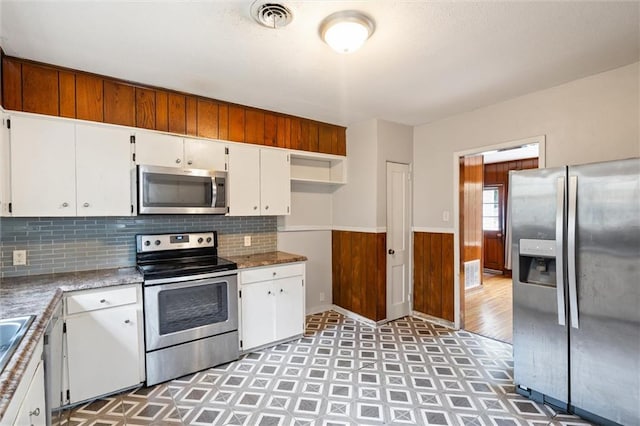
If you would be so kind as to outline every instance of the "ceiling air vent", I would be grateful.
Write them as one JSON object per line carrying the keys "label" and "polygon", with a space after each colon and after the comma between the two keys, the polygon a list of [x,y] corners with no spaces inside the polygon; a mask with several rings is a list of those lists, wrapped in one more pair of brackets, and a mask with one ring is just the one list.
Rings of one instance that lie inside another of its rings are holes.
{"label": "ceiling air vent", "polygon": [[293,17],[291,10],[282,4],[257,0],[252,4],[251,13],[254,19],[263,26],[274,29],[282,28],[287,25],[292,21]]}

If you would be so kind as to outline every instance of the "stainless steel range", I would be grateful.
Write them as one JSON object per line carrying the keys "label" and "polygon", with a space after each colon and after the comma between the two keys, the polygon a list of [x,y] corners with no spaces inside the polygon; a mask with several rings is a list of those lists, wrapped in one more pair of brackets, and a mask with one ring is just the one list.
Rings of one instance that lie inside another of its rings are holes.
{"label": "stainless steel range", "polygon": [[137,247],[136,263],[144,278],[144,310],[145,326],[146,382],[149,386],[234,360],[239,358],[238,332],[237,275],[235,263],[217,256],[217,233],[213,231],[197,233],[137,235],[136,239]]}

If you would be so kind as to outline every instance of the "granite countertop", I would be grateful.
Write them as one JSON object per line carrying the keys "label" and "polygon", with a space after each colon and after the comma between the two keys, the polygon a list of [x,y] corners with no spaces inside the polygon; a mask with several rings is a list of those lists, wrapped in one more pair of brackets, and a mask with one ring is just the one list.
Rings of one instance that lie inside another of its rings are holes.
{"label": "granite countertop", "polygon": [[61,301],[63,292],[138,283],[142,283],[142,276],[134,267],[117,269],[20,277],[16,278],[3,278],[0,284],[0,319],[31,315],[36,317],[14,353],[0,375],[0,423],[38,343],[44,333],[47,325],[57,306]]}
{"label": "granite countertop", "polygon": [[293,254],[276,250],[275,252],[270,252],[250,255],[230,256],[226,257],[227,259],[237,263],[239,269],[267,266],[278,264],[306,261],[308,257],[301,255]]}
{"label": "granite countertop", "polygon": [[[64,292],[130,284],[142,283],[143,277],[134,267],[81,272],[52,274],[11,278],[3,278],[0,284],[0,319],[32,315],[36,317],[16,350],[0,375],[0,423],[38,343],[44,332],[50,319],[62,298]],[[249,268],[279,264],[306,261],[305,256],[278,251],[258,254],[225,257],[237,264],[239,269]]]}

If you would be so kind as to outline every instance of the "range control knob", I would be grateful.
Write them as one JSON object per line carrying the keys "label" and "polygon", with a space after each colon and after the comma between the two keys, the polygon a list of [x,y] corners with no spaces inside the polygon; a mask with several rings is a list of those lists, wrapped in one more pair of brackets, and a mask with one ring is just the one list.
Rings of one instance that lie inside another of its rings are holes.
{"label": "range control knob", "polygon": [[208,242],[206,243],[211,243],[212,239],[211,237],[207,237],[206,241]]}
{"label": "range control knob", "polygon": [[202,244],[204,240],[201,236],[200,238],[198,238],[197,242],[200,244]]}
{"label": "range control knob", "polygon": [[151,242],[148,240],[147,239],[144,243],[145,246],[150,246]]}
{"label": "range control knob", "polygon": [[159,240],[155,240],[154,244],[157,246],[159,246],[161,243],[161,241]]}

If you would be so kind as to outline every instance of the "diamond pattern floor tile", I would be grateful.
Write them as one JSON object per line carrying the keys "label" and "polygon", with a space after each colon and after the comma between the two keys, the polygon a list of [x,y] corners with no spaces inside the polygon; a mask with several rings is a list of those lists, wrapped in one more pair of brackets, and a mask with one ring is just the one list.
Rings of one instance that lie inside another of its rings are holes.
{"label": "diamond pattern floor tile", "polygon": [[549,408],[520,396],[514,392],[512,351],[510,345],[462,331],[456,331],[415,318],[405,318],[374,328],[329,311],[307,317],[306,337],[242,356],[240,360],[149,388],[140,388],[61,412],[59,425],[263,425],[268,426],[421,425],[515,426],[520,425],[589,425],[584,421],[574,416],[558,414]]}

